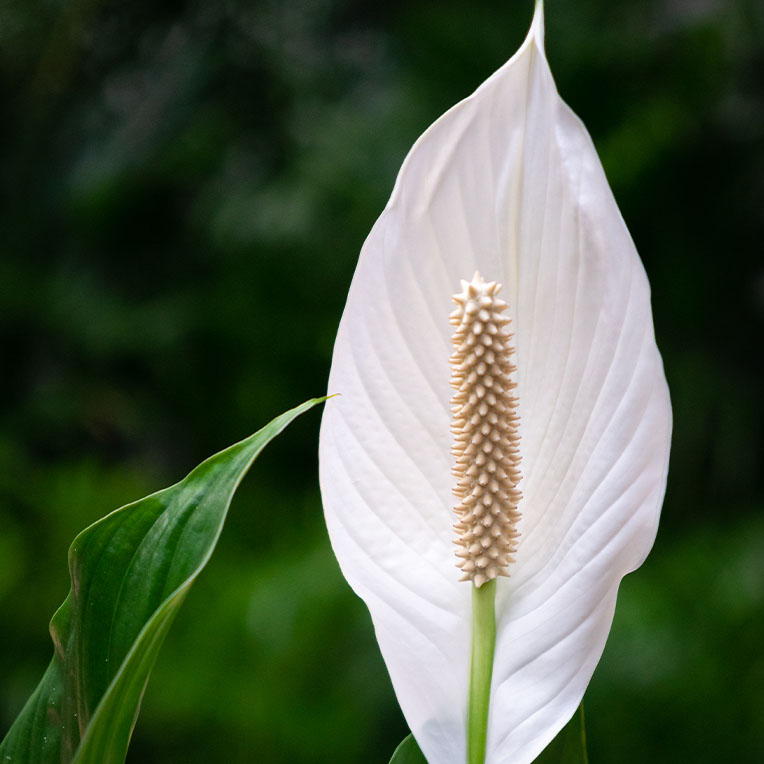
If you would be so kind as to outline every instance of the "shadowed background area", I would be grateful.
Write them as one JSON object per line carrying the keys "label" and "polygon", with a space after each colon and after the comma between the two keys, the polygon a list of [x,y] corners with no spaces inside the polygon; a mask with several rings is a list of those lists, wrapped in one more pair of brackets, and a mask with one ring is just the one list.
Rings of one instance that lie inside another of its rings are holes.
{"label": "shadowed background area", "polygon": [[[77,531],[112,509],[177,480],[208,455],[251,433],[284,409],[324,392],[334,336],[361,243],[387,199],[407,149],[428,124],[500,66],[524,39],[533,2],[392,2],[377,10],[361,0],[174,2],[95,0],[0,0],[0,633],[0,736],[39,680],[52,652],[46,623],[69,589],[65,551]],[[639,573],[624,580],[611,639],[587,695],[589,748],[592,762],[760,762],[764,746],[764,488],[762,479],[764,272],[764,6],[757,0],[563,1],[547,0],[547,49],[560,92],[588,126],[652,283],[656,331],[672,393],[676,429],[666,503],[655,550]],[[143,764],[385,762],[406,731],[364,607],[343,581],[329,547],[318,494],[316,453],[319,413],[312,411],[268,447],[237,495],[218,550],[188,599],[162,651],[146,695],[128,761]]]}

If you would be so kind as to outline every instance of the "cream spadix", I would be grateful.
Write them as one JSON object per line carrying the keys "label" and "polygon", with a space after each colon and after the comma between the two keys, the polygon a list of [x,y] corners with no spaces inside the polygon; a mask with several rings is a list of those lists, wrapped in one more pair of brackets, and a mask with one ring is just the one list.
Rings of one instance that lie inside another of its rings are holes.
{"label": "cream spadix", "polygon": [[452,400],[454,445],[452,449],[455,465],[452,471],[457,481],[454,492],[459,501],[454,510],[458,518],[455,524],[458,565],[463,572],[462,580],[471,580],[478,587],[500,575],[506,576],[509,563],[513,561],[519,514],[517,507],[522,495],[517,486],[521,480],[516,389],[512,374],[517,370],[510,360],[514,351],[508,326],[510,319],[503,313],[508,306],[498,295],[502,286],[496,282],[486,282],[477,271],[470,282],[462,281],[462,291],[452,297],[457,307],[449,319],[454,327],[451,384],[455,391]]}
{"label": "cream spadix", "polygon": [[329,536],[345,577],[367,604],[400,706],[429,764],[461,764],[465,761],[473,584],[462,581],[455,565],[451,390],[451,298],[458,283],[477,271],[503,285],[504,314],[511,319],[515,389],[523,473],[517,548],[507,578],[496,579],[496,644],[487,731],[486,764],[531,763],[576,710],[605,645],[621,577],[640,565],[654,541],[665,484],[671,423],[668,391],[653,333],[648,282],[586,130],[558,95],[543,50],[543,16],[539,5],[528,37],[515,55],[471,95],[440,118],[420,137],[403,164],[390,199],[363,246],[335,343],[328,391],[342,394],[327,403],[320,435],[320,480]]}

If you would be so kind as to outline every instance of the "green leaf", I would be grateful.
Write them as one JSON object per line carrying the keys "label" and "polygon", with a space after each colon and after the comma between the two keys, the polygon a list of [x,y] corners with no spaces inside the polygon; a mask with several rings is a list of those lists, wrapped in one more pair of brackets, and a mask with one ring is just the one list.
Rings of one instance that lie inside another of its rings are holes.
{"label": "green leaf", "polygon": [[571,719],[535,761],[535,764],[588,764],[583,703],[582,702]]}
{"label": "green leaf", "polygon": [[410,733],[399,745],[394,752],[389,764],[427,764],[426,760],[413,736]]}
{"label": "green leaf", "polygon": [[236,488],[264,446],[300,414],[326,399],[313,399],[274,419],[260,431],[203,462],[178,484],[114,511],[79,534],[69,550],[71,592],[50,623],[55,655],[41,681],[0,746],[0,761],[20,764],[122,764],[152,666],[171,623],[192,584],[209,559],[215,547]]}
{"label": "green leaf", "polygon": [[[535,759],[535,764],[588,764],[586,745],[583,702],[566,726],[562,729],[540,756]],[[413,736],[409,734],[396,749],[389,764],[428,764]]]}

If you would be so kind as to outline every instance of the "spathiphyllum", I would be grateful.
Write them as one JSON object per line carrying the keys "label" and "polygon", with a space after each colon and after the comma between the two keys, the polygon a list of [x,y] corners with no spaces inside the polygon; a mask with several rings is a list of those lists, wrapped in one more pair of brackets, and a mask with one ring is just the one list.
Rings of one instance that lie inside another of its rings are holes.
{"label": "spathiphyllum", "polygon": [[668,392],[653,332],[648,281],[586,130],[557,94],[543,48],[543,13],[539,3],[529,35],[517,53],[470,96],[439,118],[418,140],[405,161],[388,204],[364,244],[337,335],[328,392],[342,394],[327,403],[320,438],[321,487],[330,537],[344,575],[366,603],[403,713],[429,764],[527,764],[537,757],[576,710],[605,645],[622,576],[641,565],[654,540],[666,479],[671,422]]}

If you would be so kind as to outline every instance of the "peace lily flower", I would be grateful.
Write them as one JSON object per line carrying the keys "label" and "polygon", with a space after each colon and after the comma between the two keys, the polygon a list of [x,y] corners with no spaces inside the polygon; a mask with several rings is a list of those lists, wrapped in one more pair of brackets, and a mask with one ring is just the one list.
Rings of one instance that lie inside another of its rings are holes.
{"label": "peace lily flower", "polygon": [[[605,645],[622,576],[640,566],[654,541],[666,479],[671,422],[668,391],[653,333],[648,282],[586,130],[556,92],[543,49],[543,13],[539,3],[529,35],[517,53],[470,96],[437,120],[419,139],[405,161],[388,204],[363,246],[336,341],[328,389],[342,395],[327,403],[320,438],[321,489],[331,541],[345,577],[367,604],[401,708],[429,764],[465,763],[471,679],[472,603],[495,588],[496,641],[490,683],[485,760],[489,764],[531,763],[575,712]],[[475,498],[501,468],[504,477],[494,485],[496,539],[481,552],[482,532],[474,526]],[[471,333],[493,353],[485,368],[461,345]],[[465,325],[465,310],[483,310],[482,298],[502,301],[479,320],[479,329]],[[497,446],[471,470],[470,442]],[[453,295],[457,298],[455,353],[451,347]],[[496,414],[479,404],[491,394]],[[494,471],[478,483],[490,460]]]}

